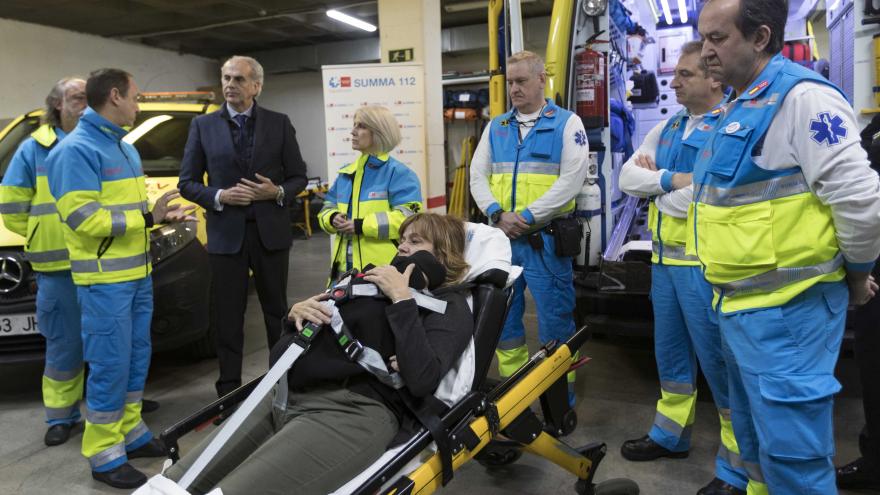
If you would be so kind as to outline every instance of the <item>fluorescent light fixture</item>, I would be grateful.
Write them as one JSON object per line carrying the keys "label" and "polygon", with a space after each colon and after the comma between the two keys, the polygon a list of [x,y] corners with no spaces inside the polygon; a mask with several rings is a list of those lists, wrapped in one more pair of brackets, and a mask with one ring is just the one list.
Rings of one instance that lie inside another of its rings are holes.
{"label": "fluorescent light fixture", "polygon": [[144,135],[152,130],[152,129],[165,122],[173,119],[173,117],[169,115],[159,115],[150,118],[141,123],[139,126],[132,130],[121,139],[129,144],[133,144]]}
{"label": "fluorescent light fixture", "polygon": [[[444,5],[444,11],[448,13],[460,12],[465,11],[481,9],[488,9],[488,2],[484,0],[485,1],[466,1]],[[532,3],[538,0],[520,0],[520,4]]]}
{"label": "fluorescent light fixture", "polygon": [[654,24],[658,23],[659,22],[660,14],[659,14],[655,0],[647,0],[647,4],[648,3],[654,20]]}
{"label": "fluorescent light fixture", "polygon": [[660,0],[662,8],[665,21],[667,25],[672,25],[673,23],[671,12],[668,0]]}
{"label": "fluorescent light fixture", "polygon": [[325,12],[327,16],[333,19],[369,32],[373,32],[377,29],[375,25],[366,22],[338,11],[332,9]]}
{"label": "fluorescent light fixture", "polygon": [[688,12],[686,2],[686,0],[679,0],[677,1],[680,19],[682,23],[688,23]]}

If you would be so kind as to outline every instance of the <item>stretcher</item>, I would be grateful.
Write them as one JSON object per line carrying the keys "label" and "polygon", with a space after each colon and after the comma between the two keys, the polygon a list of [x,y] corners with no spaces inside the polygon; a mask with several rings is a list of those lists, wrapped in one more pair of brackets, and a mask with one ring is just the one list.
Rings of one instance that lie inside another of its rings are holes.
{"label": "stretcher", "polygon": [[[510,302],[508,271],[491,267],[472,279],[472,307],[475,320],[473,381],[471,390],[436,421],[433,429],[423,428],[408,441],[387,452],[357,477],[339,489],[334,494],[430,494],[453,481],[455,471],[472,459],[490,468],[513,463],[525,452],[542,457],[574,475],[574,491],[579,494],[596,495],[637,495],[639,487],[631,480],[619,479],[594,484],[595,473],[607,450],[605,443],[597,442],[578,447],[569,446],[560,438],[574,431],[578,418],[569,403],[566,373],[586,360],[572,364],[573,356],[589,337],[587,327],[582,328],[566,342],[550,342],[533,355],[517,372],[502,381],[489,380],[487,376]],[[262,379],[256,379],[166,429],[160,436],[167,448],[170,460],[175,463],[180,457],[179,439],[187,433],[211,421],[222,413],[252,398]],[[539,403],[540,415],[530,408],[534,403]],[[232,422],[243,411],[239,410],[226,423]],[[155,490],[147,493],[186,493]],[[291,493],[297,493],[296,487],[291,487]]]}

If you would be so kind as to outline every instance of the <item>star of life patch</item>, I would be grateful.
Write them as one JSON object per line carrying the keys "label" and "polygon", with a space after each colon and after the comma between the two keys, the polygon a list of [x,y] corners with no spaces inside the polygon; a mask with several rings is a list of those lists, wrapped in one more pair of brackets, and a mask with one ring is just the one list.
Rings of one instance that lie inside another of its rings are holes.
{"label": "star of life patch", "polygon": [[843,119],[839,115],[828,112],[820,112],[817,116],[817,118],[810,121],[809,129],[811,133],[811,139],[820,145],[824,144],[827,148],[839,144],[841,140],[847,137],[848,130],[844,123]]}

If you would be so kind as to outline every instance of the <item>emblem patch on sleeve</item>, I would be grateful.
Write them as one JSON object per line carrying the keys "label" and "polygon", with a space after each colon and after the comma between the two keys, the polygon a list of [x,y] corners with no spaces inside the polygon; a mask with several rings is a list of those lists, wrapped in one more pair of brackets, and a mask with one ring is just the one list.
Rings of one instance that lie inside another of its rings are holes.
{"label": "emblem patch on sleeve", "polygon": [[822,112],[817,115],[817,119],[810,122],[811,139],[819,144],[823,144],[830,147],[840,143],[843,138],[846,138],[848,131],[843,122],[843,119],[839,116],[830,114],[830,112]]}
{"label": "emblem patch on sleeve", "polygon": [[584,131],[582,130],[578,130],[574,136],[574,142],[580,146],[585,146],[587,143],[587,137]]}

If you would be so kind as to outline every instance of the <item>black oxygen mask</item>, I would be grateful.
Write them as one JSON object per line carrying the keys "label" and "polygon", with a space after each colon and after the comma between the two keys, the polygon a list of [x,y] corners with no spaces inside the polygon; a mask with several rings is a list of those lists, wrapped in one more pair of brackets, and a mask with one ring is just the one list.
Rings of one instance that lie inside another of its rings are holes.
{"label": "black oxygen mask", "polygon": [[390,264],[403,273],[410,264],[414,264],[415,266],[408,282],[409,287],[418,290],[428,289],[433,290],[441,286],[445,281],[447,271],[445,266],[437,260],[435,256],[428,251],[422,250],[416,252],[409,256],[398,255],[393,258]]}

